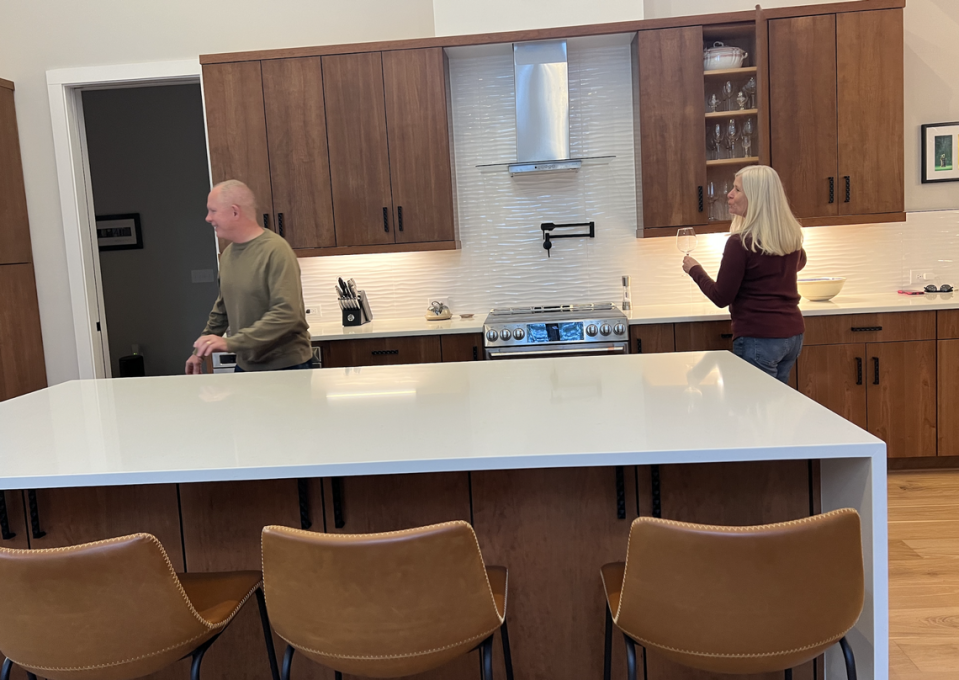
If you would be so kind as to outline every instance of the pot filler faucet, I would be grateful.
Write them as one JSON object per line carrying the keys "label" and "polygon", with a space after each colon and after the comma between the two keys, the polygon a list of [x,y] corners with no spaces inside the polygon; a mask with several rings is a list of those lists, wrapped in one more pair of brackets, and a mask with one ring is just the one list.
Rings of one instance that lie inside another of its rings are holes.
{"label": "pot filler faucet", "polygon": [[[595,238],[595,223],[591,221],[589,222],[564,224],[542,223],[541,228],[544,237],[543,248],[547,250],[548,258],[550,255],[550,251],[552,247],[552,239],[569,238],[576,238],[580,237],[587,238]],[[563,234],[550,234],[555,229],[562,228],[585,227],[589,227],[589,233]]]}

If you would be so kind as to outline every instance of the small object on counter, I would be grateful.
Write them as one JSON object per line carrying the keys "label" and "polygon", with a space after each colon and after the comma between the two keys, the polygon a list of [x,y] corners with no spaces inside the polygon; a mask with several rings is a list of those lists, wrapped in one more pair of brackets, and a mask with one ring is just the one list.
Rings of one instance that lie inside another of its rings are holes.
{"label": "small object on counter", "polygon": [[343,326],[358,326],[371,322],[373,315],[365,291],[358,290],[353,279],[345,281],[339,277],[336,289],[338,293],[338,302],[341,309]]}
{"label": "small object on counter", "polygon": [[426,311],[425,318],[431,321],[451,319],[452,315],[450,308],[441,302],[437,300],[432,302]]}
{"label": "small object on counter", "polygon": [[827,301],[839,293],[842,288],[845,281],[845,277],[810,277],[797,279],[797,287],[800,295],[810,301]]}
{"label": "small object on counter", "polygon": [[621,310],[625,312],[631,310],[631,300],[630,281],[630,277],[628,276],[622,276],[623,296]]}
{"label": "small object on counter", "polygon": [[919,290],[898,290],[898,294],[911,296],[918,295],[924,295],[925,291]]}
{"label": "small object on counter", "polygon": [[469,313],[465,314],[461,314],[459,315],[461,319],[471,319],[475,316],[474,315],[473,313]]}

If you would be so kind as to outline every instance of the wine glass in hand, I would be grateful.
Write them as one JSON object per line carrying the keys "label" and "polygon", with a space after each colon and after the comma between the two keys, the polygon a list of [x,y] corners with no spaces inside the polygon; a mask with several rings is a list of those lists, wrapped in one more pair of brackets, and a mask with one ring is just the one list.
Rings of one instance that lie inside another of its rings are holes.
{"label": "wine glass in hand", "polygon": [[687,255],[695,250],[697,237],[694,228],[690,227],[680,228],[677,233],[676,241],[677,249]]}

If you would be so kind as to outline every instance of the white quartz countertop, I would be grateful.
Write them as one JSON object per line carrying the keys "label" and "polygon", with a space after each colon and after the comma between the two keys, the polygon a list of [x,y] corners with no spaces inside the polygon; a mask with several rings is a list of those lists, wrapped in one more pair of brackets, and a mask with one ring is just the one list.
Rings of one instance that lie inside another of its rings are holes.
{"label": "white quartz countertop", "polygon": [[861,429],[726,352],[689,353],[431,364],[302,371],[71,381],[0,403],[0,489],[264,479],[469,470],[807,458],[873,458],[884,463],[886,445]]}
{"label": "white quartz countertop", "polygon": [[[472,318],[464,319],[457,315],[446,321],[427,321],[423,318],[376,319],[360,327],[343,327],[338,320],[326,323],[314,323],[309,326],[313,341],[370,338],[482,332],[487,312],[475,314]],[[804,316],[959,309],[959,294],[929,294],[918,296],[907,296],[894,293],[882,293],[873,295],[840,295],[827,302],[812,302],[802,298],[800,308]],[[661,304],[636,306],[627,315],[630,325],[641,324],[688,322],[730,319],[728,309],[716,307],[696,292],[694,301],[690,301],[691,295],[682,300],[665,301]]]}

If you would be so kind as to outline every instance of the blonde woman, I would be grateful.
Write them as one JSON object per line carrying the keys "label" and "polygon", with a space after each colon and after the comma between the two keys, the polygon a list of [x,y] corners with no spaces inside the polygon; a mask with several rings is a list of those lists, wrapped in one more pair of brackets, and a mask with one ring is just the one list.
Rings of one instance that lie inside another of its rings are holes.
{"label": "blonde woman", "polygon": [[782,382],[787,382],[790,371],[801,351],[805,323],[798,308],[797,272],[807,264],[801,228],[790,209],[778,174],[769,166],[750,166],[739,171],[727,199],[733,220],[716,281],[712,280],[699,263],[687,255],[682,266],[709,299],[719,307],[729,306],[732,321],[733,353]]}

